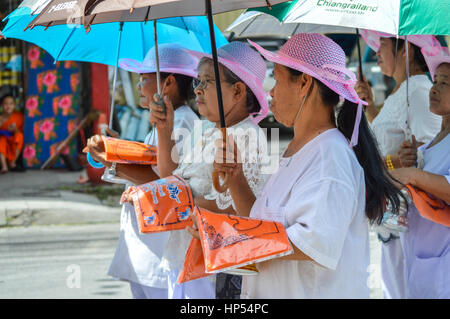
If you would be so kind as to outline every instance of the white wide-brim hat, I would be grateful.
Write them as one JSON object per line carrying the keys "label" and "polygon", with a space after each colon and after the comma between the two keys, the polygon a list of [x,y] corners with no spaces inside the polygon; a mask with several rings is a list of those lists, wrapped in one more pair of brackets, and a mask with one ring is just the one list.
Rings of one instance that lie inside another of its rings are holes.
{"label": "white wide-brim hat", "polygon": [[[240,80],[246,84],[255,96],[260,106],[260,112],[250,114],[254,116],[253,121],[257,124],[268,115],[268,104],[267,100],[268,94],[264,91],[263,84],[266,73],[266,63],[260,55],[248,45],[242,42],[234,41],[236,42],[231,42],[221,47],[217,50],[218,58],[219,62],[237,76]],[[198,58],[199,60],[204,57],[212,59],[212,55],[198,51],[186,50],[191,55]]]}
{"label": "white wide-brim hat", "polygon": [[[158,51],[160,72],[169,73],[180,74],[195,78],[197,77],[197,69],[198,59],[186,53],[180,45],[176,44],[162,44],[158,46]],[[155,47],[153,47],[146,55],[142,63],[133,59],[124,58],[119,60],[119,67],[128,71],[138,73],[156,73]]]}
{"label": "white wide-brim hat", "polygon": [[450,53],[448,47],[442,47],[438,46],[440,47],[432,47],[422,48],[421,50],[427,64],[431,76],[433,80],[437,69],[442,63],[450,63]]}
{"label": "white wide-brim hat", "polygon": [[315,78],[320,81],[340,96],[358,105],[357,113],[352,137],[350,142],[350,146],[357,145],[359,130],[359,126],[362,114],[362,106],[368,103],[360,99],[354,88],[356,82],[356,78],[355,74],[346,68],[346,62],[345,53],[339,45],[329,38],[320,34],[300,33],[293,36],[283,45],[279,51],[275,53],[264,49],[255,43],[249,40],[249,41],[267,60],[307,74]]}
{"label": "white wide-brim hat", "polygon": [[[369,47],[376,52],[380,49],[380,38],[396,38],[396,36],[391,34],[376,31],[361,29],[360,33],[362,37]],[[440,44],[436,37],[432,35],[408,35],[406,38],[408,42],[409,42],[421,48],[440,46]],[[399,39],[405,40],[405,36],[398,36]]]}

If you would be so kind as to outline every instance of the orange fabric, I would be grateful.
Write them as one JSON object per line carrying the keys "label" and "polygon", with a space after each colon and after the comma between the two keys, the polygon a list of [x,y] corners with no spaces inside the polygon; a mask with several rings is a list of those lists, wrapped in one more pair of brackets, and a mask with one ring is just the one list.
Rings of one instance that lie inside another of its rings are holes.
{"label": "orange fabric", "polygon": [[186,254],[183,268],[180,273],[177,280],[179,284],[193,280],[213,275],[209,273],[206,273],[204,259],[201,242],[198,238],[192,238]]}
{"label": "orange fabric", "polygon": [[189,187],[186,181],[177,176],[172,176],[138,186],[133,186],[126,192],[133,200],[140,230],[142,233],[155,232],[159,232],[184,229],[187,226],[192,226],[192,221],[190,217],[193,210],[194,204],[193,198]]}
{"label": "orange fabric", "polygon": [[150,164],[155,165],[157,162],[157,150],[155,146],[148,145],[144,143],[137,142],[118,139],[110,137],[102,136],[105,144],[106,158],[107,161],[112,162],[134,164]]}
{"label": "orange fabric", "polygon": [[430,220],[448,227],[450,227],[450,206],[445,202],[428,194],[421,189],[409,184],[408,183],[407,187],[410,192],[413,201],[418,211],[421,216]]}
{"label": "orange fabric", "polygon": [[18,150],[21,151],[23,147],[24,139],[23,133],[24,117],[22,113],[18,112],[14,112],[8,120],[0,126],[0,130],[9,130],[9,125],[15,124],[19,131],[15,132],[13,136],[9,137],[2,135],[0,137],[0,153],[4,155],[8,161],[12,161],[16,159],[16,154]]}
{"label": "orange fabric", "polygon": [[287,234],[282,224],[277,222],[250,218],[239,217],[232,215],[216,214],[202,208],[195,207],[194,212],[197,218],[199,231],[203,249],[206,272],[213,273],[241,267],[242,266],[256,262],[279,257],[293,253]]}

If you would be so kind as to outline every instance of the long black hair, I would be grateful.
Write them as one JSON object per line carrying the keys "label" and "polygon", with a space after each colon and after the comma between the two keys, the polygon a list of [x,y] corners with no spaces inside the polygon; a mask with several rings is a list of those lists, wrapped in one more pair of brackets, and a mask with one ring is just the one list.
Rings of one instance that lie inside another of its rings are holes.
{"label": "long black hair", "polygon": [[[232,85],[236,83],[241,82],[246,86],[246,108],[248,113],[250,114],[259,112],[262,109],[255,95],[245,82],[236,75],[224,65],[220,64],[222,68],[224,79],[227,83],[232,84]],[[198,67],[200,67],[204,63],[208,61],[211,62],[213,60],[207,57],[203,57],[199,62]]]}
{"label": "long black hair", "polygon": [[192,77],[181,74],[170,73],[160,72],[161,80],[165,79],[171,75],[175,78],[178,88],[178,93],[181,101],[188,101],[194,98],[195,96],[193,89],[192,83],[193,79]]}
{"label": "long black hair", "polygon": [[[400,198],[406,201],[405,197],[397,187],[391,182],[395,179],[389,174],[380,154],[377,144],[363,111],[359,127],[358,144],[353,149],[360,165],[364,171],[366,191],[366,203],[365,207],[366,215],[370,222],[380,224],[382,220],[384,211],[387,203],[390,202],[392,206],[392,213],[398,214],[400,206]],[[331,112],[339,130],[348,140],[351,140],[357,111],[358,105],[347,100],[338,108],[337,120],[333,112]],[[319,81],[313,78],[314,85],[318,85],[319,93],[324,103],[333,108],[339,104],[340,98],[338,94]],[[288,68],[291,76],[296,77],[300,76],[302,72]]]}

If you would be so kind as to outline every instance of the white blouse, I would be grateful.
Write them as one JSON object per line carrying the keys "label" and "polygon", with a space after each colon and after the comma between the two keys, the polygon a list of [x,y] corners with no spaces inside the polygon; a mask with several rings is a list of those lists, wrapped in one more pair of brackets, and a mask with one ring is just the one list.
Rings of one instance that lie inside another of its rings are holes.
{"label": "white blouse", "polygon": [[[190,187],[194,197],[204,197],[209,200],[215,200],[219,209],[225,209],[234,205],[229,191],[222,194],[218,193],[214,188],[212,184],[212,175],[214,158],[216,151],[215,141],[221,137],[221,133],[215,126],[215,124],[205,120],[201,130],[194,129],[191,139],[187,139],[183,149],[184,155],[177,169],[173,171],[173,175],[177,175],[188,181]],[[251,117],[249,117],[231,127],[227,128],[227,133],[232,134],[235,140],[243,161],[243,168],[244,174],[255,196],[258,195],[265,181],[265,175],[260,173],[262,165],[267,159],[267,140],[264,133],[258,125],[254,124]],[[183,265],[186,252],[192,236],[185,230],[170,231],[169,239],[163,257],[163,264],[166,268],[176,272],[180,271]],[[247,155],[251,149],[251,156]]]}
{"label": "white blouse", "polygon": [[290,158],[281,157],[279,170],[269,178],[260,195],[255,202],[250,213],[251,217],[277,221],[284,225],[291,242],[314,261],[302,261],[273,259],[256,264],[259,271],[258,276],[243,276],[241,298],[361,298],[370,298],[367,283],[369,260],[369,247],[368,222],[365,213],[365,188],[364,173],[346,139],[338,129],[329,129],[309,142]]}
{"label": "white blouse", "polygon": [[[406,81],[404,81],[396,92],[388,97],[385,101],[384,105],[371,124],[372,130],[376,138],[382,156],[397,153],[401,145],[406,139],[405,135],[408,111],[408,107],[406,101]],[[417,75],[409,78],[409,96],[410,106],[409,115],[411,132],[415,137],[418,142],[426,143],[431,139],[440,131],[442,118],[430,112],[429,107],[429,91],[432,84],[426,75]]]}

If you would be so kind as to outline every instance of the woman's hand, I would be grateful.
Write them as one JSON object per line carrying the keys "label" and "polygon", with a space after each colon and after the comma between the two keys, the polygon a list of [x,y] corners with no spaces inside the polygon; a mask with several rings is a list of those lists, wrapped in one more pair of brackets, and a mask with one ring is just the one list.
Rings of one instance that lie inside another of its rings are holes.
{"label": "woman's hand", "polygon": [[406,141],[403,142],[397,154],[398,160],[400,167],[415,167],[417,162],[417,144],[414,134],[412,137],[412,142]]}
{"label": "woman's hand", "polygon": [[227,135],[227,142],[220,138],[215,141],[215,145],[217,148],[213,165],[214,169],[221,173],[228,174],[228,182],[231,183],[238,180],[244,176],[241,157],[239,150],[234,140],[232,135]]}
{"label": "woman's hand", "polygon": [[149,103],[149,112],[150,110],[149,120],[152,125],[156,127],[158,134],[163,134],[171,136],[173,130],[174,122],[174,108],[172,103],[170,99],[166,94],[163,99],[165,106],[165,113],[163,107],[157,103],[158,101],[157,97],[155,94],[154,101]]}
{"label": "woman's hand", "polygon": [[91,156],[95,161],[100,162],[105,166],[108,167],[112,166],[110,162],[106,161],[106,155],[104,142],[101,135],[95,135],[88,139],[87,144],[88,150]]}
{"label": "woman's hand", "polygon": [[132,205],[133,205],[133,200],[132,195],[134,191],[132,187],[128,188],[123,192],[120,200],[120,204],[128,203]]}
{"label": "woman's hand", "polygon": [[393,169],[390,173],[392,176],[403,184],[406,185],[406,184],[410,184],[414,185],[415,176],[417,173],[419,169],[414,167],[407,167],[403,168]]}
{"label": "woman's hand", "polygon": [[191,236],[197,239],[200,239],[200,235],[199,234],[197,218],[194,212],[191,216],[191,220],[193,221],[193,227],[188,226],[186,227],[187,231],[191,234]]}

